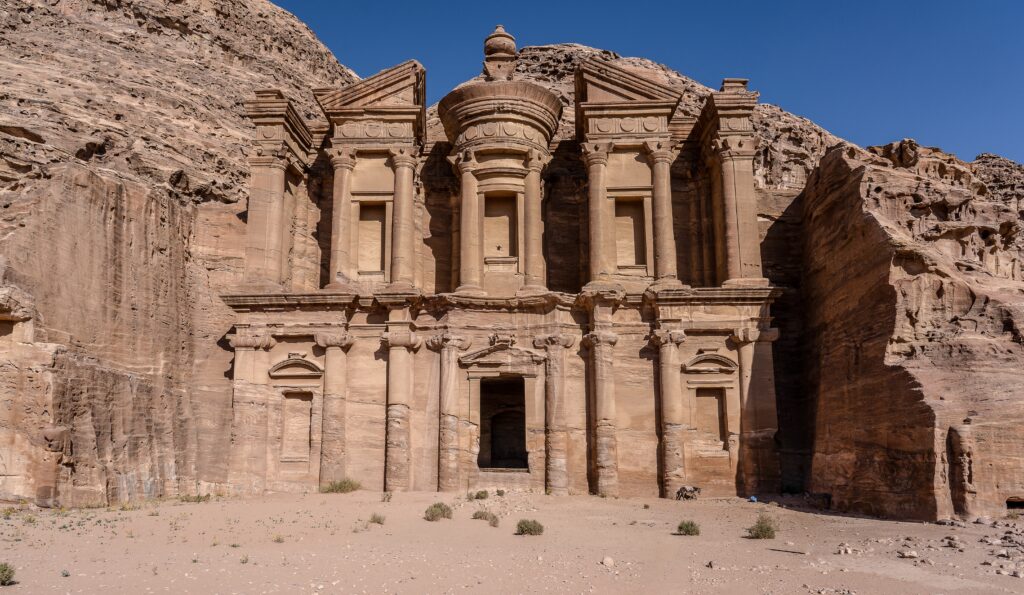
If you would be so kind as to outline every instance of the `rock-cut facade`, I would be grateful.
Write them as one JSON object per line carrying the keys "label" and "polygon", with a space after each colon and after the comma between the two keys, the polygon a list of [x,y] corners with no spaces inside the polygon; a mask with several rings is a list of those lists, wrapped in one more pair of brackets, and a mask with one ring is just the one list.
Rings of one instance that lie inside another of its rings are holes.
{"label": "rock-cut facade", "polygon": [[[232,309],[231,442],[225,489],[238,493],[311,490],[345,478],[382,490],[462,491],[482,487],[524,488],[556,494],[673,495],[686,484],[720,496],[774,493],[780,489],[773,348],[772,302],[779,294],[762,272],[753,166],[757,143],[750,120],[758,98],[743,79],[725,79],[695,117],[680,109],[681,93],[627,65],[585,59],[575,69],[575,103],[567,108],[557,94],[516,75],[517,51],[513,37],[499,27],[484,41],[484,75],[451,91],[427,118],[424,67],[412,60],[351,84],[313,91],[325,124],[311,128],[281,90],[259,90],[245,108],[255,127],[246,232],[244,283],[220,297]],[[295,216],[314,191],[329,205],[318,220]]]}

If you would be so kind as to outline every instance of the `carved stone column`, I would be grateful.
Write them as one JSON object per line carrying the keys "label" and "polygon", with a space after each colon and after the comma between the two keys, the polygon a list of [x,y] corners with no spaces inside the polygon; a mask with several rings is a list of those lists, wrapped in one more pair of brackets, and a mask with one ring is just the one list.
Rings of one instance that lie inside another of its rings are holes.
{"label": "carved stone column", "polygon": [[346,437],[347,351],[355,339],[347,332],[315,333],[314,338],[317,345],[325,349],[325,362],[320,475],[320,486],[346,478]]}
{"label": "carved stone column", "polygon": [[422,340],[409,330],[393,330],[389,329],[381,339],[388,345],[386,432],[385,459],[385,491],[407,491],[410,486],[410,401],[412,387],[412,361],[411,352],[419,348]]}
{"label": "carved stone column", "polygon": [[662,485],[664,497],[671,498],[681,485],[685,484],[684,430],[687,424],[687,416],[683,401],[684,397],[680,379],[680,366],[677,355],[679,346],[685,339],[685,333],[680,330],[658,329],[652,335],[653,342],[659,346],[659,391],[661,414],[661,451],[663,467]]}
{"label": "carved stone column", "polygon": [[245,276],[247,283],[260,286],[277,286],[284,280],[282,266],[282,236],[281,229],[284,224],[284,197],[287,162],[284,149],[276,150],[257,148],[258,155],[250,157],[251,183],[247,217]]}
{"label": "carved stone column", "polygon": [[605,176],[611,144],[605,143],[589,143],[583,145],[583,154],[588,170],[588,197],[590,281],[606,280],[615,270],[614,262],[611,261],[609,245],[615,239],[606,237],[605,231],[608,206]]}
{"label": "carved stone column", "polygon": [[779,490],[779,465],[777,451],[774,440],[778,425],[774,387],[774,376],[771,345],[778,337],[778,329],[764,330],[745,328],[736,330],[730,338],[737,347],[738,355],[740,428],[738,458],[738,474],[744,495],[756,494],[760,491],[774,492]]}
{"label": "carved stone column", "polygon": [[477,164],[471,152],[467,151],[457,163],[461,179],[460,214],[460,282],[457,293],[478,294],[483,292],[481,287],[482,275],[480,200],[478,194],[478,186],[474,171]]}
{"label": "carved stone column", "polygon": [[438,491],[449,492],[459,490],[459,459],[458,404],[458,353],[469,348],[472,339],[447,333],[432,336],[427,342],[428,348],[440,351],[439,408],[438,466]]}
{"label": "carved stone column", "polygon": [[595,414],[595,451],[597,486],[598,496],[618,496],[618,490],[615,384],[614,371],[614,347],[619,337],[615,333],[605,330],[598,330],[588,334],[583,338],[591,351],[593,369]]}
{"label": "carved stone column", "polygon": [[335,289],[345,287],[354,277],[351,268],[351,177],[356,161],[355,151],[347,148],[335,148],[331,154],[331,162],[334,173],[330,263],[330,281],[326,288]]}
{"label": "carved stone column", "polygon": [[413,287],[415,266],[414,179],[415,168],[418,162],[416,149],[412,147],[404,147],[390,150],[391,160],[394,170],[394,196],[392,220],[391,284]]}
{"label": "carved stone column", "polygon": [[654,245],[654,266],[656,280],[662,284],[678,281],[678,277],[673,215],[670,168],[678,153],[663,142],[648,141],[645,146],[648,162],[652,171],[652,193]]}
{"label": "carved stone column", "polygon": [[557,333],[534,338],[535,348],[546,348],[548,356],[546,362],[545,385],[545,484],[547,492],[552,495],[568,495],[568,442],[565,407],[565,350],[571,347],[575,341],[574,337]]}
{"label": "carved stone column", "polygon": [[524,196],[525,276],[525,291],[546,291],[545,264],[543,253],[543,231],[541,173],[549,157],[535,150],[529,153],[527,161],[528,171],[525,180]]}

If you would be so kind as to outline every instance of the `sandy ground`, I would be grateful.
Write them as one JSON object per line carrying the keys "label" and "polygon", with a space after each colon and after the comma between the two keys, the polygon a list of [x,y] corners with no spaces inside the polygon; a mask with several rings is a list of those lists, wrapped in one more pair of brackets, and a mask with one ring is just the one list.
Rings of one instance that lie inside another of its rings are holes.
{"label": "sandy ground", "polygon": [[[892,522],[822,514],[781,506],[730,499],[681,502],[662,500],[624,500],[511,493],[476,501],[430,493],[396,494],[386,503],[378,492],[361,491],[349,494],[277,495],[248,500],[213,500],[205,503],[149,502],[136,507],[66,511],[7,508],[0,517],[1,559],[15,566],[17,584],[0,590],[4,593],[465,593],[839,593],[1024,593],[1024,578],[1013,577],[1024,546],[1024,521],[1005,520],[960,526]],[[775,540],[754,540],[743,537],[761,510],[776,518],[780,530]],[[426,506],[440,500],[454,506],[453,520],[429,522],[422,518]],[[516,522],[525,517],[544,524],[543,536],[514,536]],[[694,538],[673,534],[682,519],[696,520],[702,533]],[[499,515],[499,527],[469,517],[481,507]],[[367,522],[374,512],[385,517],[382,525]]]}

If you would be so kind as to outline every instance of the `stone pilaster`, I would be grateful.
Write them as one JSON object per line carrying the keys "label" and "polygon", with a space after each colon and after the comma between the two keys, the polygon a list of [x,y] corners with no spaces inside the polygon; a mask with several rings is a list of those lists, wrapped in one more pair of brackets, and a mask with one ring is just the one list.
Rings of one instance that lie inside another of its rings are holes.
{"label": "stone pilaster", "polygon": [[606,237],[607,221],[610,209],[607,198],[606,171],[611,143],[587,143],[582,146],[584,159],[588,169],[588,203],[590,282],[606,281],[615,270],[615,264],[612,258],[611,248],[614,238]]}
{"label": "stone pilaster", "polygon": [[618,480],[617,435],[614,367],[614,347],[618,340],[618,335],[608,330],[596,330],[584,336],[584,341],[591,351],[593,380],[594,384],[594,449],[596,468],[597,494],[603,496],[618,496]]}
{"label": "stone pilaster", "polygon": [[661,452],[663,473],[662,478],[662,497],[671,498],[685,481],[684,433],[689,420],[684,402],[684,395],[682,390],[678,357],[678,347],[685,339],[685,334],[682,330],[658,329],[652,335],[652,340],[659,348],[659,394],[661,414]]}
{"label": "stone pilaster", "polygon": [[407,491],[410,487],[411,476],[410,461],[410,403],[412,387],[412,352],[420,347],[422,340],[408,329],[393,329],[390,322],[388,330],[381,338],[388,347],[386,432],[385,457],[385,491]]}
{"label": "stone pilaster", "polygon": [[471,339],[446,332],[428,339],[427,347],[440,352],[439,403],[438,468],[438,491],[447,492],[457,491],[459,485],[459,463],[460,451],[459,447],[458,388],[458,353],[469,348],[471,344]]}
{"label": "stone pilaster", "polygon": [[346,437],[347,351],[354,341],[354,337],[346,332],[333,332],[315,333],[314,338],[317,345],[325,349],[325,361],[320,472],[320,485],[323,486],[346,477]]}
{"label": "stone pilaster", "polygon": [[678,153],[667,142],[657,141],[648,141],[645,145],[647,159],[652,171],[652,200],[654,243],[654,274],[659,285],[679,284],[678,277],[674,227],[670,168]]}
{"label": "stone pilaster", "polygon": [[356,154],[352,149],[341,147],[331,150],[331,162],[334,173],[332,218],[330,264],[330,281],[326,287],[330,289],[338,289],[346,287],[355,277],[352,270],[351,247],[352,224],[351,219],[351,179],[356,160]]}
{"label": "stone pilaster", "polygon": [[282,267],[282,239],[281,228],[284,224],[284,206],[285,176],[288,165],[285,148],[275,149],[257,145],[256,152],[249,160],[251,171],[250,193],[247,216],[245,274],[246,284],[268,288],[278,286],[284,279]]}
{"label": "stone pilaster", "polygon": [[413,287],[415,278],[415,225],[414,182],[415,170],[418,163],[417,150],[413,147],[401,147],[390,150],[392,168],[394,168],[394,192],[392,222],[392,244],[390,280],[392,284],[404,287]]}
{"label": "stone pilaster", "polygon": [[571,336],[555,333],[534,338],[535,348],[545,348],[547,352],[545,382],[545,485],[547,493],[554,495],[568,495],[568,441],[565,406],[565,350],[573,346],[575,338]]}
{"label": "stone pilaster", "polygon": [[241,493],[259,493],[266,488],[268,426],[266,395],[256,387],[265,371],[256,369],[257,350],[269,351],[277,342],[269,333],[246,331],[237,333],[230,341],[235,356],[232,401],[232,447],[229,460],[228,482]]}
{"label": "stone pilaster", "polygon": [[737,465],[742,495],[778,492],[780,485],[780,472],[775,437],[778,427],[776,406],[772,344],[778,337],[778,330],[744,328],[735,330],[730,339],[737,348],[738,355],[740,428]]}
{"label": "stone pilaster", "polygon": [[466,151],[456,159],[461,182],[460,205],[460,282],[457,292],[465,294],[482,294],[482,239],[480,235],[481,226],[480,199],[478,195],[478,184],[474,173],[477,163],[471,151]]}

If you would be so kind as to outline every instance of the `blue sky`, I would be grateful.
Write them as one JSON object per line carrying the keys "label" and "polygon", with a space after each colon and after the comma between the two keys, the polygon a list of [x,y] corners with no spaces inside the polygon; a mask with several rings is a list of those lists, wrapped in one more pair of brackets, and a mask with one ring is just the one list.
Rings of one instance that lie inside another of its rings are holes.
{"label": "blue sky", "polygon": [[750,77],[752,88],[761,92],[761,99],[814,121],[836,134],[861,145],[881,144],[908,136],[951,152],[968,161],[981,152],[994,152],[1024,164],[1024,1],[947,1],[773,2],[765,0],[626,2],[499,1],[493,0],[436,2],[396,0],[273,0],[308,24],[341,61],[363,77],[412,57],[426,66],[428,98],[432,104],[457,84],[480,72],[483,38],[500,22],[523,45],[574,42],[659,61],[702,83],[716,87],[723,76]]}

